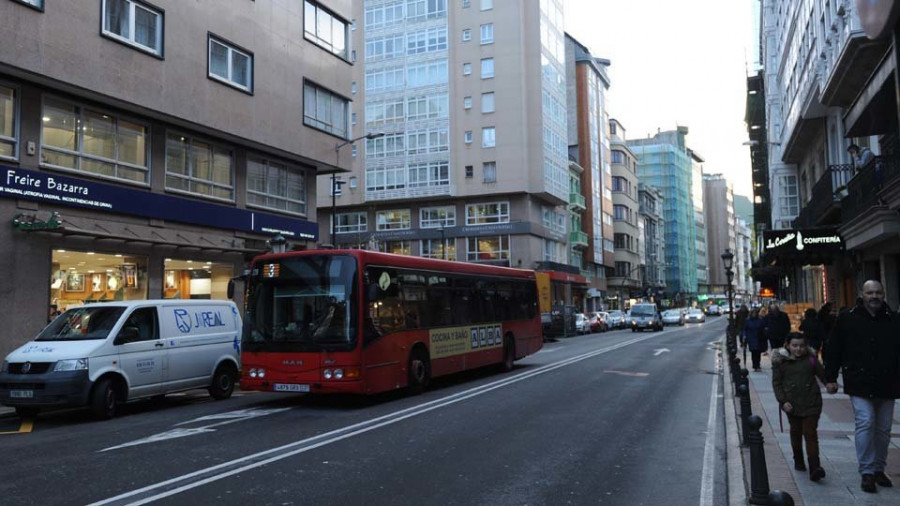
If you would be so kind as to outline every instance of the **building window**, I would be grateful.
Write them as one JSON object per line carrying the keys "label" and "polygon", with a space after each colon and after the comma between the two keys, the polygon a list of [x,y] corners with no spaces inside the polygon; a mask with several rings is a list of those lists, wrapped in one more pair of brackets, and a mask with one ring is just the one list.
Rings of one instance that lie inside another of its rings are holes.
{"label": "building window", "polygon": [[471,1],[469,0],[461,0],[462,4],[462,8],[469,8],[471,4]]}
{"label": "building window", "polygon": [[631,209],[624,205],[614,205],[613,208],[614,212],[613,215],[615,220],[619,220],[631,222]]}
{"label": "building window", "polygon": [[346,99],[307,82],[304,86],[304,124],[308,126],[322,130],[342,138],[348,138],[348,121],[349,101]]}
{"label": "building window", "polygon": [[441,152],[449,150],[449,132],[445,127],[436,129],[420,130],[407,133],[407,154],[411,155],[420,154]]}
{"label": "building window", "polygon": [[349,213],[337,214],[337,222],[335,226],[335,233],[359,233],[367,231],[367,216],[365,212],[355,212],[353,213]]}
{"label": "building window", "polygon": [[620,164],[625,164],[626,157],[624,152],[620,150],[611,150],[611,163]]}
{"label": "building window", "polygon": [[411,32],[407,36],[407,54],[411,55],[437,51],[446,50],[448,46],[447,31],[447,27],[436,27],[434,28],[423,29]]}
{"label": "building window", "polygon": [[208,43],[208,56],[209,66],[208,73],[209,77],[226,83],[243,90],[252,92],[253,60],[253,53],[246,52],[215,38],[210,35]]}
{"label": "building window", "polygon": [[464,132],[464,142],[467,144],[471,144],[473,140],[473,132],[470,130]]}
{"label": "building window", "polygon": [[[445,93],[417,96],[408,97],[407,102],[407,120],[445,119],[449,117],[449,96]],[[401,114],[402,112],[402,102],[401,104]]]}
{"label": "building window", "polygon": [[462,32],[462,42],[466,42],[471,40],[471,30],[469,29],[464,29]]}
{"label": "building window", "polygon": [[385,59],[397,58],[403,55],[404,47],[404,40],[402,35],[383,37],[368,41],[365,45],[365,55],[366,61],[370,62]]}
{"label": "building window", "polygon": [[780,210],[780,214],[785,217],[791,217],[796,216],[799,212],[799,204],[797,176],[792,175],[779,176],[780,181],[781,195],[779,198]]}
{"label": "building window", "polygon": [[318,4],[309,0],[305,0],[304,21],[304,29],[305,37],[309,40],[338,56],[347,59],[347,53],[348,23],[337,17],[332,13]]}
{"label": "building window", "polygon": [[494,41],[494,27],[493,23],[489,23],[480,26],[481,37],[480,41],[482,45],[487,44],[492,44]]}
{"label": "building window", "polygon": [[366,192],[386,191],[402,189],[406,187],[405,175],[407,168],[402,165],[393,165],[385,167],[366,167]]}
{"label": "building window", "polygon": [[450,205],[443,207],[428,207],[420,209],[420,228],[432,228],[451,227],[456,225],[456,209]]}
{"label": "building window", "polygon": [[407,0],[406,5],[406,10],[407,22],[416,22],[445,17],[447,13],[447,0]]}
{"label": "building window", "polygon": [[102,25],[102,33],[106,36],[133,46],[157,56],[163,56],[163,14],[146,4],[131,0],[103,0],[102,10],[103,14]]}
{"label": "building window", "polygon": [[443,241],[439,239],[433,239],[429,240],[424,240],[420,241],[420,246],[421,256],[425,258],[431,258],[451,260],[456,260],[456,243],[455,239],[444,239]]}
{"label": "building window", "polygon": [[474,168],[472,165],[468,165],[464,167],[465,177],[468,178],[473,178],[474,176]]}
{"label": "building window", "polygon": [[488,93],[483,93],[481,99],[481,113],[491,113],[495,112],[495,94],[492,92]]}
{"label": "building window", "polygon": [[617,261],[615,264],[615,277],[621,277],[626,278],[633,274],[632,265],[630,262],[626,262]]}
{"label": "building window", "polygon": [[307,214],[306,181],[306,175],[304,171],[278,163],[261,159],[249,158],[247,162],[247,201],[248,205],[263,207],[303,215]]}
{"label": "building window", "polygon": [[17,141],[18,137],[17,126],[17,92],[15,89],[0,85],[0,158],[7,158],[12,159],[16,157],[17,153]]}
{"label": "building window", "polygon": [[408,169],[408,186],[411,188],[424,187],[436,187],[449,185],[449,162],[429,162],[427,163],[410,163]]}
{"label": "building window", "polygon": [[486,237],[471,237],[467,239],[467,260],[472,262],[483,261],[509,260],[509,236]]}
{"label": "building window", "polygon": [[396,133],[387,135],[373,139],[367,139],[366,144],[366,156],[369,158],[383,158],[403,155],[405,153],[404,142],[405,137],[403,133]]}
{"label": "building window", "polygon": [[495,127],[484,127],[482,130],[482,148],[492,148],[496,146],[495,131]]}
{"label": "building window", "polygon": [[380,231],[399,230],[407,230],[411,228],[411,214],[409,209],[378,211],[376,214],[376,230]]}
{"label": "building window", "polygon": [[483,162],[483,183],[496,183],[497,179],[496,162]]}
{"label": "building window", "polygon": [[480,225],[504,223],[508,223],[510,219],[508,202],[491,202],[493,203],[473,204],[466,205],[466,225]]}
{"label": "building window", "polygon": [[70,169],[116,179],[149,184],[149,128],[145,125],[118,117],[49,98],[45,98],[43,106],[41,165]]}
{"label": "building window", "polygon": [[230,150],[171,132],[166,136],[166,189],[180,191],[232,201],[234,200],[234,170],[233,155]]}
{"label": "building window", "polygon": [[404,72],[402,66],[380,69],[371,69],[366,71],[365,88],[367,92],[376,92],[396,90],[403,88],[404,84]]}
{"label": "building window", "polygon": [[366,125],[372,127],[378,126],[388,122],[394,122],[403,121],[405,117],[405,107],[402,97],[387,100],[370,102],[366,103],[366,110],[365,115]]}
{"label": "building window", "polygon": [[411,65],[407,68],[407,78],[406,87],[430,86],[438,84],[444,84],[448,82],[448,64],[446,59],[441,60],[425,62],[419,64]]}
{"label": "building window", "polygon": [[464,98],[464,109],[468,110],[472,108],[472,98],[471,96],[467,96],[465,97]]}
{"label": "building window", "polygon": [[367,7],[365,11],[365,29],[370,30],[383,28],[398,24],[403,22],[403,0],[397,0],[373,7]]}
{"label": "building window", "polygon": [[463,63],[463,75],[470,75],[472,72],[472,67],[471,63]]}
{"label": "building window", "polygon": [[481,11],[490,10],[493,8],[493,1],[491,0],[480,0],[480,9]]}
{"label": "building window", "polygon": [[481,60],[481,79],[494,78],[494,58],[486,58]]}

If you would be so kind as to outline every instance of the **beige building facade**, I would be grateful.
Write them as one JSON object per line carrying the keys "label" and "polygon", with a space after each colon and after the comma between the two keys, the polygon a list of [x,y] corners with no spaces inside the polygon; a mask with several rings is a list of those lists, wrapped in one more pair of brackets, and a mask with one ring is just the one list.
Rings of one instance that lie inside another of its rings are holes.
{"label": "beige building facade", "polygon": [[334,145],[349,137],[349,115],[353,64],[349,53],[351,0],[249,2],[241,0],[196,1],[162,0],[99,0],[72,2],[0,2],[0,221],[0,303],[13,315],[0,330],[0,355],[27,341],[47,323],[50,313],[95,301],[158,298],[225,298],[228,280],[239,275],[255,255],[269,250],[269,241],[280,234],[290,248],[309,248],[318,241],[314,176],[319,172],[337,170]]}

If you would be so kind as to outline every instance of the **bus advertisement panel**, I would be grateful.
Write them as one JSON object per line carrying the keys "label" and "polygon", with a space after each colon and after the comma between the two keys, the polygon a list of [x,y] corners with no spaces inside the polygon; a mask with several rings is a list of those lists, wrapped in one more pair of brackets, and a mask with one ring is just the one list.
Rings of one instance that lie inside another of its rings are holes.
{"label": "bus advertisement panel", "polygon": [[489,365],[500,365],[503,370],[512,369],[513,361],[538,351],[543,346],[535,272],[524,270],[355,250],[316,250],[265,255],[254,260],[247,282],[247,305],[242,336],[242,389],[251,390],[324,393],[375,393],[407,387],[414,392],[425,388],[431,378]]}

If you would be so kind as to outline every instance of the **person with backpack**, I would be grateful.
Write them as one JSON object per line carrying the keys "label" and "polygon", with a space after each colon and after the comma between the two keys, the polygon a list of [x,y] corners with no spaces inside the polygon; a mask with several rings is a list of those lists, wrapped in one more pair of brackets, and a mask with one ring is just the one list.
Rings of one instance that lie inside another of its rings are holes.
{"label": "person with backpack", "polygon": [[809,469],[809,480],[818,481],[825,477],[825,472],[821,465],[819,451],[817,428],[822,411],[822,395],[817,379],[825,383],[825,369],[801,333],[789,333],[784,347],[773,353],[773,390],[780,407],[787,415],[790,427],[790,437],[794,458],[794,468],[804,472],[807,468],[804,463],[803,444],[805,440]]}

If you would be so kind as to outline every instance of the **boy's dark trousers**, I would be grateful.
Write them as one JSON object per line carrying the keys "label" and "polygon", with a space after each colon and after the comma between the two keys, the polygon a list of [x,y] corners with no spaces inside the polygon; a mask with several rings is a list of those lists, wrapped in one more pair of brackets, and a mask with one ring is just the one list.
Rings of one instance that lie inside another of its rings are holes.
{"label": "boy's dark trousers", "polygon": [[797,417],[787,413],[790,429],[790,434],[791,444],[794,456],[795,466],[801,467],[803,463],[803,440],[805,439],[809,467],[809,471],[812,472],[821,466],[820,461],[817,428],[819,416]]}

